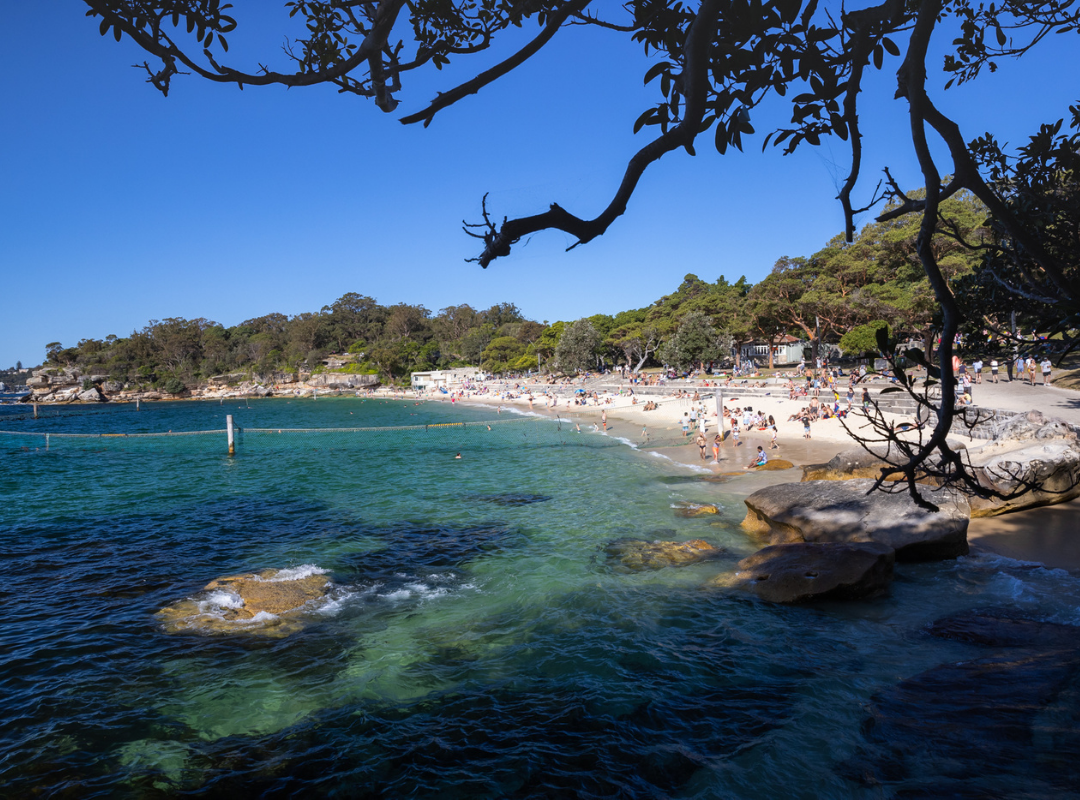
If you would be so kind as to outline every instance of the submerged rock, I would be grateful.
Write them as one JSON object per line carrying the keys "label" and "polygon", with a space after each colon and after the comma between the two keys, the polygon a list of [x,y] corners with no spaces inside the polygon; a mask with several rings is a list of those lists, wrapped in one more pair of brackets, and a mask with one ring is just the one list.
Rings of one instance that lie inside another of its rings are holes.
{"label": "submerged rock", "polygon": [[746,590],[769,602],[782,603],[798,603],[816,600],[853,600],[878,596],[886,591],[893,578],[894,550],[888,546],[871,542],[847,543],[802,543],[771,545],[739,562],[734,576],[721,576],[713,585],[732,586]]}
{"label": "submerged rock", "polygon": [[525,493],[504,493],[506,494],[483,495],[475,495],[471,498],[477,501],[490,503],[502,506],[520,506],[549,501],[553,497],[545,495]]}
{"label": "submerged rock", "polygon": [[940,638],[999,648],[1069,649],[1080,650],[1080,627],[1034,620],[1023,616],[1012,609],[991,608],[967,610],[937,620],[927,629],[930,635]]}
{"label": "submerged rock", "polygon": [[718,506],[711,504],[701,504],[686,502],[681,502],[673,505],[674,512],[676,516],[687,518],[691,518],[701,516],[718,514],[720,510]]}
{"label": "submerged rock", "polygon": [[168,633],[192,632],[206,634],[250,634],[280,637],[304,628],[304,622],[295,616],[311,604],[328,596],[332,583],[322,572],[308,569],[294,570],[269,569],[260,572],[218,578],[207,584],[199,595],[182,600],[158,611],[156,616]]}
{"label": "submerged rock", "polygon": [[623,539],[608,544],[604,550],[609,560],[630,571],[654,570],[672,566],[681,566],[718,557],[724,554],[724,550],[699,539],[682,542],[668,541],[648,541],[629,539]]}
{"label": "submerged rock", "polygon": [[749,531],[766,535],[770,544],[797,542],[877,542],[896,550],[896,561],[923,561],[953,558],[968,553],[967,532],[969,520],[969,507],[966,498],[953,490],[922,488],[922,497],[940,508],[935,512],[918,507],[906,491],[868,493],[874,481],[863,479],[837,482],[819,481],[776,485],[759,490],[744,500],[749,510],[742,526]]}
{"label": "submerged rock", "polygon": [[863,731],[867,745],[849,767],[873,784],[898,783],[910,796],[1060,797],[1073,795],[1080,780],[1080,629],[1020,618],[1010,611],[994,610],[964,612],[935,622],[929,630],[933,635],[987,646],[1001,650],[986,657],[939,665],[876,695]]}

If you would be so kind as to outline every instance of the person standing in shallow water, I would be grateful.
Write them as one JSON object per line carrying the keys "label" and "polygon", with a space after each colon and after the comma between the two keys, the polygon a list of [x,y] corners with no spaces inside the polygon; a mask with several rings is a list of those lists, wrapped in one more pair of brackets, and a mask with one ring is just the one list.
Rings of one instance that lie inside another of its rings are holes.
{"label": "person standing in shallow water", "polygon": [[602,410],[601,418],[603,429],[606,433],[607,427],[607,420],[606,409]]}
{"label": "person standing in shallow water", "polygon": [[707,440],[704,433],[699,433],[695,441],[699,448],[700,459],[703,461],[707,461]]}

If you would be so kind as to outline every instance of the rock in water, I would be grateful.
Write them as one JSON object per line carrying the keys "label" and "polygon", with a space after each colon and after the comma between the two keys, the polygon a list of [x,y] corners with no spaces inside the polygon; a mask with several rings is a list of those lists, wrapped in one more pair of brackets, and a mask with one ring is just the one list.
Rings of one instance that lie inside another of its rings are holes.
{"label": "rock in water", "polygon": [[553,497],[539,494],[521,493],[504,493],[506,494],[488,495],[474,495],[472,499],[483,502],[509,507],[527,505],[549,501]]}
{"label": "rock in water", "polygon": [[933,635],[990,646],[999,652],[932,668],[876,695],[871,706],[871,716],[864,724],[865,747],[849,766],[877,786],[888,781],[904,796],[967,797],[1073,797],[1080,782],[1080,657],[1078,628],[1022,619],[1010,611],[994,610],[964,612],[935,622],[929,630]]}
{"label": "rock in water", "polygon": [[794,468],[795,465],[791,462],[783,459],[774,458],[766,462],[766,464],[752,467],[752,471],[780,471]]}
{"label": "rock in water", "polygon": [[640,571],[648,569],[659,569],[671,566],[680,566],[718,557],[724,553],[723,549],[714,546],[701,539],[682,542],[668,541],[650,541],[623,539],[609,544],[604,548],[609,559],[616,562],[628,571]]}
{"label": "rock in water", "polygon": [[871,542],[849,543],[808,543],[804,542],[769,546],[739,562],[733,581],[725,577],[718,579],[713,585],[735,586],[746,590],[769,602],[782,603],[797,603],[818,600],[853,600],[878,596],[886,591],[893,577],[894,551],[888,546]]}
{"label": "rock in water", "polygon": [[965,498],[955,490],[920,488],[921,496],[940,508],[935,512],[918,507],[906,491],[888,492],[879,490],[867,495],[874,481],[862,479],[845,481],[818,481],[776,485],[759,490],[744,500],[749,510],[742,526],[749,531],[767,535],[771,544],[795,542],[877,542],[896,550],[896,561],[923,561],[953,558],[968,553],[967,532],[970,506]]}
{"label": "rock in water", "polygon": [[673,504],[674,512],[676,516],[687,518],[691,518],[701,516],[718,514],[720,510],[718,506],[711,504],[701,504],[685,502]]}
{"label": "rock in water", "polygon": [[160,610],[156,615],[167,633],[192,632],[206,634],[250,634],[280,637],[304,628],[304,622],[296,616],[309,604],[327,597],[332,583],[321,571],[302,570],[298,571],[269,569],[261,572],[219,578],[212,581],[195,597],[185,599]]}
{"label": "rock in water", "polygon": [[1039,621],[1025,617],[1014,609],[1000,608],[968,610],[936,620],[928,629],[928,633],[935,637],[999,648],[1071,649],[1080,651],[1080,627]]}

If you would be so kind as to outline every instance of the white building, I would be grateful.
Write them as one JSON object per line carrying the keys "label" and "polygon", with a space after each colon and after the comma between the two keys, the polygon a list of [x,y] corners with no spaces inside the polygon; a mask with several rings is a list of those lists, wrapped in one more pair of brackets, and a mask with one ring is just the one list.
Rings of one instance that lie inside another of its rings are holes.
{"label": "white building", "polygon": [[411,385],[414,390],[421,391],[428,391],[442,388],[449,390],[461,388],[467,383],[483,380],[485,376],[482,370],[476,367],[461,367],[445,370],[439,370],[424,372],[411,372]]}
{"label": "white building", "polygon": [[[789,335],[786,335],[776,341],[772,348],[773,352],[773,363],[777,365],[798,364],[803,357],[809,358],[810,348],[810,343]],[[743,359],[751,358],[758,366],[767,365],[769,361],[769,343],[765,341],[753,341],[742,345],[741,354]]]}

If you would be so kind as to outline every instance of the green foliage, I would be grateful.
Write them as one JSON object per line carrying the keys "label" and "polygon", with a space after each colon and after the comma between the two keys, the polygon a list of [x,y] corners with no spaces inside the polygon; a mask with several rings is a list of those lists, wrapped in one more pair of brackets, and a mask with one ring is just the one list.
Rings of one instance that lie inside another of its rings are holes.
{"label": "green foliage", "polygon": [[95,385],[93,381],[88,378],[84,378],[81,384],[81,388],[85,391],[94,388]]}
{"label": "green foliage", "polygon": [[847,332],[839,341],[839,347],[845,356],[860,356],[891,355],[891,353],[883,353],[880,346],[883,338],[886,342],[891,336],[889,324],[885,321],[879,320],[858,326]]}
{"label": "green foliage", "polygon": [[561,371],[570,374],[595,369],[597,351],[601,344],[601,337],[588,319],[579,319],[565,327],[559,339],[555,352],[554,359]]}
{"label": "green foliage", "polygon": [[676,331],[659,350],[661,360],[678,370],[687,370],[720,357],[723,353],[720,337],[707,315],[699,311],[691,311],[682,318]]}
{"label": "green foliage", "polygon": [[525,354],[526,346],[517,339],[509,336],[494,338],[483,351],[481,365],[483,369],[494,374],[500,374],[514,370],[516,361]]}
{"label": "green foliage", "polygon": [[169,394],[181,394],[186,388],[184,382],[175,376],[167,378],[162,386],[163,391]]}

